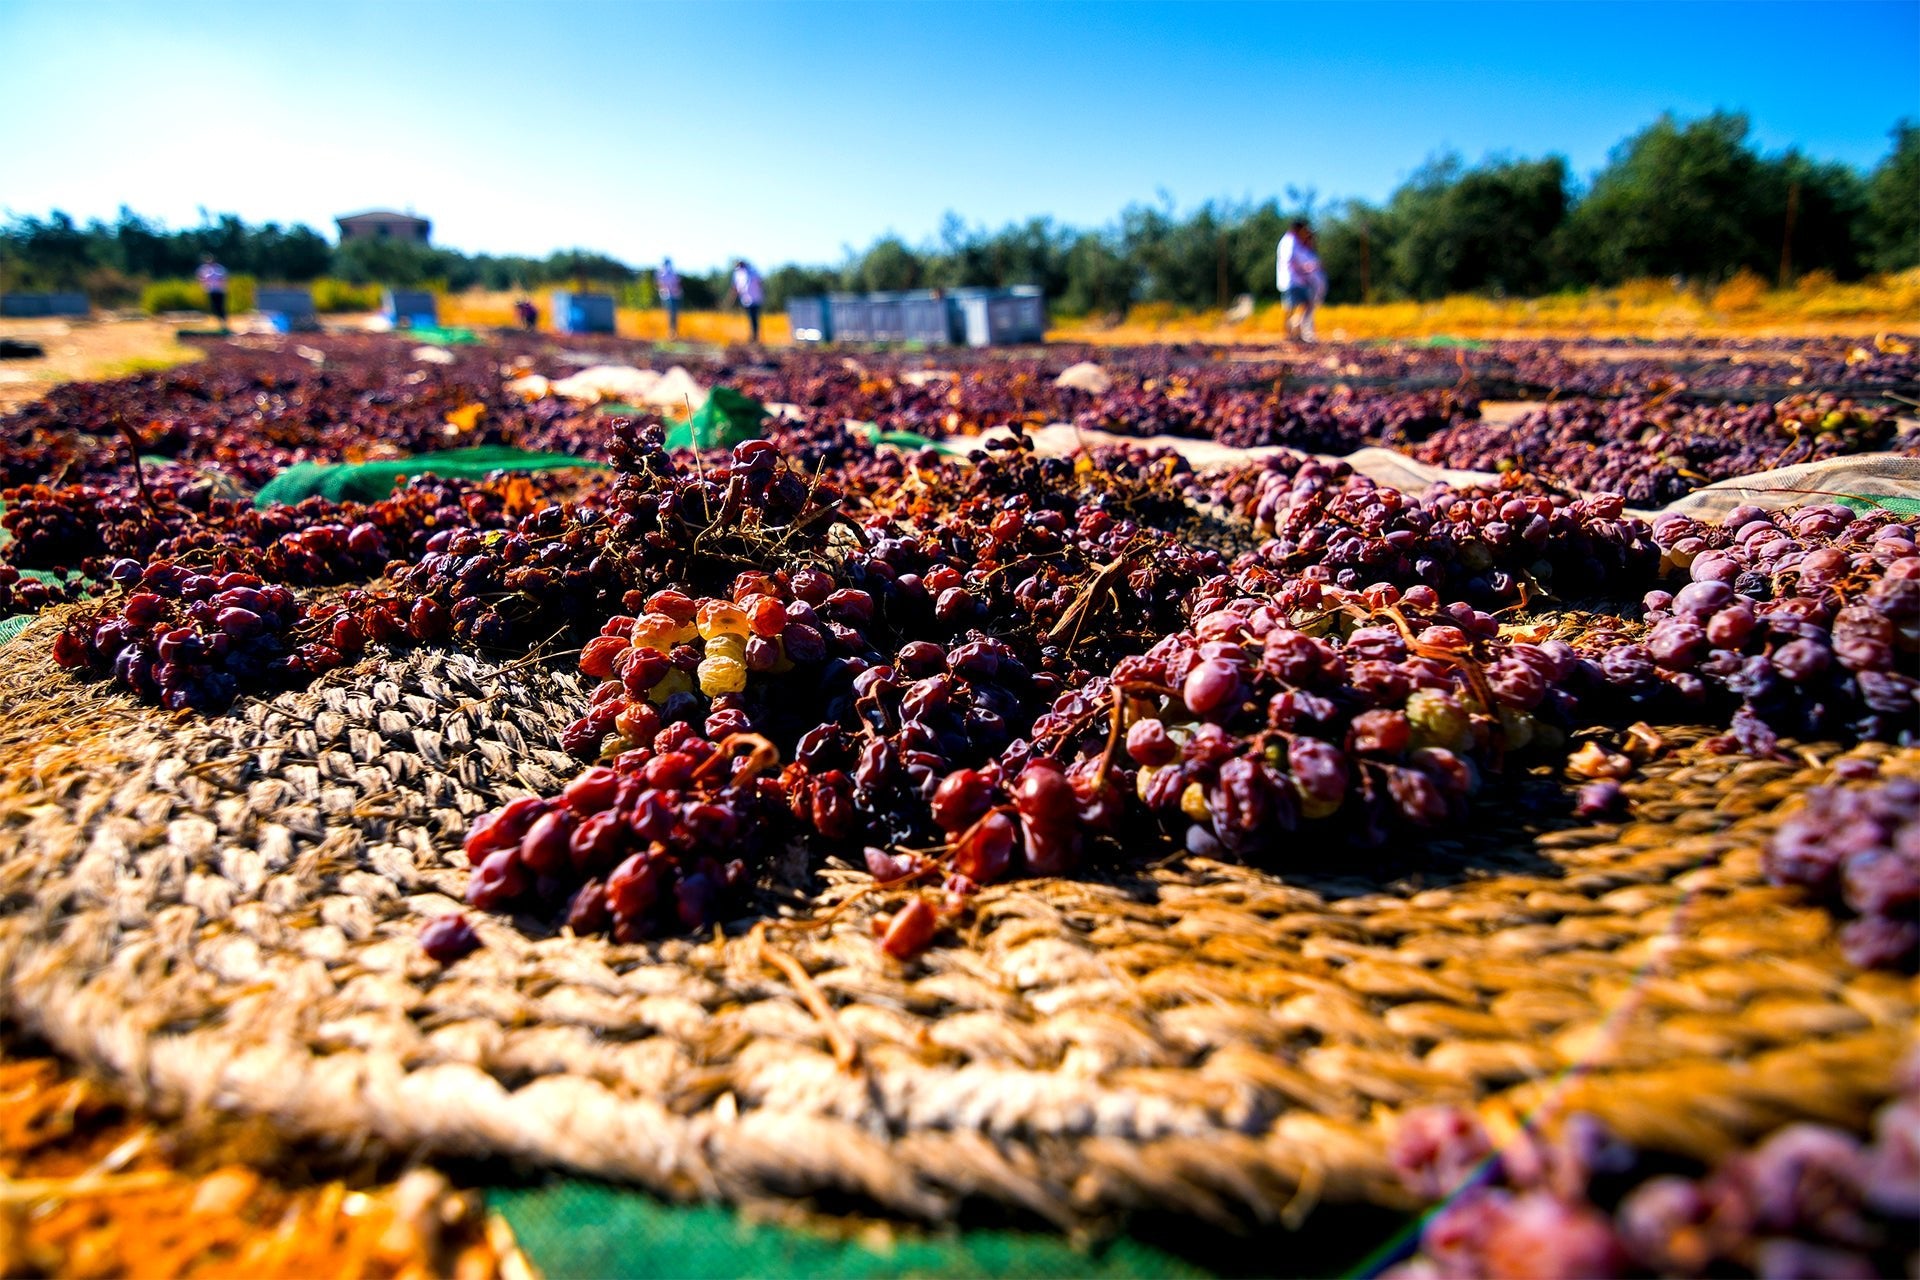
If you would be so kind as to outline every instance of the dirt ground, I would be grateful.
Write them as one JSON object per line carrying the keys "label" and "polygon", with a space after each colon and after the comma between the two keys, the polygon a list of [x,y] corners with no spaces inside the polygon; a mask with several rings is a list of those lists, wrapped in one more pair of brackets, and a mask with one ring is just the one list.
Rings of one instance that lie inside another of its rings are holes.
{"label": "dirt ground", "polygon": [[125,320],[111,318],[82,320],[44,319],[0,319],[0,337],[38,343],[46,352],[44,359],[0,360],[0,412],[9,411],[35,399],[51,387],[69,380],[119,377],[149,369],[162,368],[199,358],[200,352],[177,341],[178,321],[146,318]]}

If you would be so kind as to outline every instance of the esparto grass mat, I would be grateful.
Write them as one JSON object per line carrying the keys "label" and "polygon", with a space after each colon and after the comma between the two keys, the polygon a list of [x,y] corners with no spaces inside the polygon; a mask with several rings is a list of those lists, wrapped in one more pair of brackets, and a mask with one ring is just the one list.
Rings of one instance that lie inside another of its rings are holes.
{"label": "esparto grass mat", "polygon": [[[419,950],[418,928],[458,904],[467,876],[458,843],[469,818],[528,789],[550,794],[573,770],[557,739],[586,696],[571,672],[428,650],[358,667],[214,720],[167,716],[55,670],[46,617],[0,654],[10,704],[0,731],[0,1012],[163,1109],[215,1108],[262,1117],[289,1134],[435,1154],[503,1157],[639,1184],[670,1199],[839,1207],[934,1222],[986,1210],[1006,1221],[1097,1233],[1141,1210],[1231,1225],[1310,1224],[1325,1203],[1409,1207],[1385,1155],[1397,1114],[1444,1099],[1520,1115],[1586,1109],[1635,1143],[1707,1158],[1796,1117],[1859,1123],[1884,1094],[1915,1022],[1915,980],[1846,965],[1830,917],[1762,879],[1759,847],[1795,796],[1826,776],[1834,749],[1809,745],[1793,763],[1707,755],[1684,733],[1630,785],[1636,815],[1627,824],[1540,831],[1494,804],[1468,838],[1375,855],[1304,849],[1291,870],[1186,857],[984,889],[967,927],[906,967],[881,953],[865,917],[886,904],[862,871],[794,862],[760,900],[770,925],[628,947],[479,915],[484,948],[443,971]],[[1863,746],[1888,771],[1920,772],[1920,752]]]}

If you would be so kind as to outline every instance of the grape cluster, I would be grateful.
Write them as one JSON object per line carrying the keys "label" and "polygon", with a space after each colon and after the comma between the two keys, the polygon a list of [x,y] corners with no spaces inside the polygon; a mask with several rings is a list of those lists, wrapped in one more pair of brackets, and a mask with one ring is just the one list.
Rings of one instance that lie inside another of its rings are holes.
{"label": "grape cluster", "polygon": [[1645,597],[1647,632],[1641,641],[1615,645],[1596,657],[1615,691],[1638,707],[1665,701],[1698,717],[1731,713],[1727,744],[1764,755],[1780,733],[1909,741],[1920,731],[1920,682],[1907,674],[1920,650],[1920,555],[1916,555],[1914,525],[1883,511],[1860,516],[1844,505],[1816,505],[1789,514],[1738,507],[1718,526],[1674,515],[1657,520],[1652,533],[1669,567],[1689,580],[1673,592],[1658,589]]}
{"label": "grape cluster", "polygon": [[659,729],[647,743],[622,750],[609,764],[590,768],[571,781],[558,798],[525,797],[477,820],[465,837],[464,848],[473,869],[466,900],[484,910],[517,912],[560,921],[578,933],[610,933],[616,941],[632,942],[667,932],[697,930],[717,920],[748,886],[748,869],[779,847],[784,806],[765,772],[778,762],[763,738],[731,733],[716,743],[683,721]]}
{"label": "grape cluster", "polygon": [[1840,941],[1850,961],[1861,966],[1903,966],[1911,969],[1920,955],[1920,780],[1898,778],[1867,787],[1821,787],[1807,794],[1805,807],[1782,824],[1771,841],[1764,865],[1774,883],[1805,886],[1819,900],[1842,903],[1856,916],[1841,930]]}
{"label": "grape cluster", "polygon": [[1571,1114],[1550,1138],[1527,1130],[1498,1147],[1476,1116],[1457,1107],[1427,1107],[1402,1118],[1392,1156],[1407,1189],[1425,1200],[1445,1202],[1424,1224],[1416,1256],[1385,1273],[1401,1280],[1442,1280],[1449,1277],[1758,1276],[1866,1276],[1912,1274],[1920,1238],[1920,1072],[1911,1061],[1904,1071],[1902,1092],[1879,1109],[1867,1141],[1828,1125],[1801,1123],[1778,1130],[1756,1147],[1694,1177],[1624,1145],[1589,1115]]}
{"label": "grape cluster", "polygon": [[1610,494],[1577,501],[1564,496],[1465,492],[1439,486],[1420,499],[1354,474],[1346,465],[1278,456],[1229,480],[1225,497],[1265,541],[1245,560],[1276,572],[1309,576],[1351,589],[1386,581],[1402,587],[1423,585],[1490,606],[1524,600],[1527,591],[1577,598],[1637,591],[1652,582],[1660,558],[1644,523],[1624,517],[1622,501]]}
{"label": "grape cluster", "polygon": [[70,620],[53,641],[53,657],[63,667],[111,676],[119,686],[172,710],[220,711],[230,704],[246,681],[295,681],[339,663],[341,651],[334,641],[345,638],[356,651],[362,636],[329,636],[328,641],[302,644],[291,636],[301,610],[292,591],[249,574],[200,575],[168,562],[145,568],[131,559],[116,563],[113,580],[127,591],[115,606]]}
{"label": "grape cluster", "polygon": [[1529,472],[1576,489],[1612,492],[1642,506],[1665,505],[1708,483],[1787,465],[1882,448],[1893,438],[1894,424],[1890,412],[1865,410],[1848,401],[1793,398],[1776,405],[1700,405],[1673,397],[1633,397],[1614,400],[1571,398],[1556,401],[1499,428],[1470,420],[1445,427],[1409,451],[1421,461],[1462,469]]}

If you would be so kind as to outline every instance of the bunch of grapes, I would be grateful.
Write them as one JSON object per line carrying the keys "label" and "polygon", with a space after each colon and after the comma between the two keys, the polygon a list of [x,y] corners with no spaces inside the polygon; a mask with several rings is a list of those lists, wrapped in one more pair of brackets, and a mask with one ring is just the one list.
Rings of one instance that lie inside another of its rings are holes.
{"label": "bunch of grapes", "polygon": [[1920,780],[1896,779],[1865,787],[1820,787],[1807,794],[1805,807],[1782,824],[1770,842],[1764,865],[1774,883],[1805,886],[1818,900],[1843,904],[1856,916],[1841,930],[1841,944],[1851,962],[1861,966],[1912,966],[1920,956]]}
{"label": "bunch of grapes", "polygon": [[1616,493],[1639,505],[1663,506],[1708,483],[1792,464],[1880,448],[1892,437],[1892,416],[1860,409],[1844,401],[1818,407],[1798,398],[1776,405],[1698,405],[1676,398],[1633,396],[1617,400],[1561,399],[1498,429],[1471,420],[1440,430],[1410,451],[1421,461],[1462,469],[1529,472],[1581,490]]}
{"label": "bunch of grapes", "polygon": [[475,822],[463,844],[474,871],[467,890],[468,903],[485,910],[519,912],[560,921],[577,933],[609,933],[621,943],[705,927],[718,920],[749,884],[747,869],[780,848],[784,807],[766,772],[777,762],[769,745],[750,734],[730,734],[716,743],[683,721],[660,728],[646,744],[625,748],[609,764],[590,768],[571,781],[558,798],[523,797]]}
{"label": "bunch of grapes", "polygon": [[1518,493],[1470,493],[1439,486],[1420,499],[1354,474],[1344,463],[1325,463],[1281,454],[1232,483],[1228,494],[1266,540],[1242,562],[1282,574],[1310,576],[1352,590],[1382,581],[1403,587],[1422,585],[1488,605],[1522,601],[1528,591],[1574,598],[1640,590],[1653,581],[1659,557],[1645,525],[1625,516],[1622,501],[1610,495],[1578,500]]}
{"label": "bunch of grapes", "polygon": [[147,567],[128,559],[115,566],[114,582],[127,591],[115,605],[73,618],[53,639],[53,657],[61,666],[113,678],[118,685],[169,709],[224,710],[246,682],[302,679],[326,667],[313,661],[315,649],[326,649],[338,666],[338,650],[330,646],[301,646],[291,636],[301,611],[292,590],[247,574],[202,575],[166,562]]}
{"label": "bunch of grapes", "polygon": [[1667,564],[1690,580],[1676,591],[1655,590],[1645,600],[1648,629],[1642,642],[1617,644],[1595,655],[1608,682],[1625,703],[1671,716],[1711,717],[1731,713],[1727,745],[1762,754],[1773,751],[1778,733],[1909,741],[1920,731],[1920,682],[1905,674],[1920,651],[1920,555],[1916,555],[1913,526],[1883,511],[1860,517],[1843,505],[1819,505],[1788,514],[1738,507],[1717,527],[1682,516],[1662,517],[1652,531]]}
{"label": "bunch of grapes", "polygon": [[1436,1280],[1457,1276],[1519,1277],[1686,1276],[1866,1276],[1911,1274],[1920,1237],[1920,1072],[1911,1061],[1904,1070],[1901,1093],[1880,1108],[1867,1141],[1831,1126],[1803,1122],[1780,1129],[1751,1151],[1734,1155],[1696,1177],[1661,1170],[1660,1162],[1624,1145],[1589,1115],[1570,1115],[1551,1138],[1527,1130],[1498,1148],[1475,1115],[1455,1107],[1426,1108],[1403,1117],[1395,1141],[1393,1159],[1408,1189],[1427,1201],[1445,1201],[1423,1228],[1416,1256],[1385,1273],[1400,1280]]}

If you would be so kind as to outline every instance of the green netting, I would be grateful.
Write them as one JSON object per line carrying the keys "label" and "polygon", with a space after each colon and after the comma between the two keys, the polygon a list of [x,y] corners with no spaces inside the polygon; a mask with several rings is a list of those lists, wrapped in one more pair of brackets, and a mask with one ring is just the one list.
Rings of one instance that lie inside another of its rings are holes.
{"label": "green netting", "polygon": [[421,473],[474,479],[502,470],[534,471],[568,467],[605,467],[604,463],[565,454],[536,452],[501,446],[476,446],[402,458],[357,464],[297,463],[284,470],[265,485],[254,498],[256,507],[295,503],[316,495],[333,501],[371,502],[386,497],[404,478]]}
{"label": "green netting", "polygon": [[1858,511],[1885,510],[1904,519],[1920,515],[1920,499],[1889,495],[1872,496],[1848,494],[1839,494],[1834,500]]}
{"label": "green netting", "polygon": [[659,1276],[743,1277],[806,1276],[813,1280],[865,1280],[870,1277],[1201,1277],[1209,1274],[1183,1258],[1125,1238],[1099,1251],[1084,1252],[1051,1235],[1005,1230],[978,1230],[948,1235],[901,1235],[883,1244],[746,1221],[725,1207],[668,1205],[638,1191],[582,1180],[557,1180],[536,1187],[489,1191],[488,1203],[503,1214],[530,1261],[548,1277]]}
{"label": "green netting", "polygon": [[869,444],[876,446],[887,445],[909,451],[931,448],[940,453],[956,457],[964,457],[966,451],[917,433],[904,431],[881,431],[875,423],[859,423],[849,422],[848,427],[864,437]]}
{"label": "green netting", "polygon": [[1491,345],[1489,342],[1450,335],[1433,335],[1413,341],[1412,345],[1434,348],[1480,351],[1490,349]]}
{"label": "green netting", "polygon": [[761,402],[726,386],[715,386],[704,404],[685,422],[670,428],[665,439],[666,448],[728,448],[761,435],[761,425],[767,417],[767,411]]}
{"label": "green netting", "polygon": [[476,345],[481,339],[474,329],[462,327],[446,327],[434,325],[415,325],[403,330],[406,337],[419,342],[434,345]]}
{"label": "green netting", "polygon": [[0,645],[4,645],[13,639],[32,622],[34,615],[26,614],[19,614],[0,619]]}

